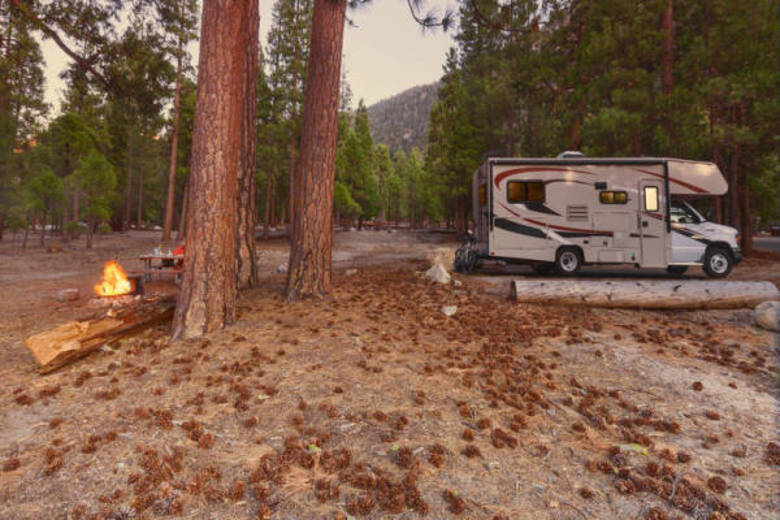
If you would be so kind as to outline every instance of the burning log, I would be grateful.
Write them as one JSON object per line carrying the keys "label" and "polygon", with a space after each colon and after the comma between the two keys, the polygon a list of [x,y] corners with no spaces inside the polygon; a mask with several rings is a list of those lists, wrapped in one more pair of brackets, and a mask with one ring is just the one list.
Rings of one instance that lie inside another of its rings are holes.
{"label": "burning log", "polygon": [[514,280],[512,284],[512,298],[520,302],[565,305],[581,305],[599,307],[659,309],[707,309],[752,307],[764,301],[780,299],[780,292],[771,282],[703,281],[694,280],[678,281],[626,281],[566,280]]}
{"label": "burning log", "polygon": [[55,370],[98,349],[107,343],[171,319],[175,304],[175,295],[147,298],[131,295],[142,293],[143,288],[139,281],[129,278],[118,262],[112,261],[106,264],[101,283],[95,285],[96,299],[90,302],[90,306],[102,309],[96,314],[80,320],[67,323],[52,330],[37,334],[26,339],[25,344],[31,352],[40,366],[39,371],[44,374]]}
{"label": "burning log", "polygon": [[24,341],[40,366],[39,372],[45,374],[55,370],[98,349],[105,344],[172,319],[176,300],[170,298],[140,299],[117,309],[110,309],[93,318],[69,322],[54,329],[31,336]]}

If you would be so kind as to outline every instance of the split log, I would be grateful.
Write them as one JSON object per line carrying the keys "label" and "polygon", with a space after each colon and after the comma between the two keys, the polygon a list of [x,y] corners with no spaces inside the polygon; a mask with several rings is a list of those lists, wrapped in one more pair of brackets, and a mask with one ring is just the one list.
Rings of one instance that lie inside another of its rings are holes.
{"label": "split log", "polygon": [[173,298],[146,299],[131,303],[118,309],[108,309],[91,318],[67,323],[54,329],[31,336],[25,340],[25,344],[32,353],[39,365],[39,372],[45,374],[53,371],[100,348],[105,344],[155,325],[172,319],[175,302]]}
{"label": "split log", "polygon": [[715,309],[753,307],[765,301],[780,299],[780,292],[771,282],[703,281],[699,280],[673,281],[644,280],[640,281],[570,280],[514,280],[512,284],[512,298],[519,302],[561,305],[582,305],[598,307],[658,309]]}

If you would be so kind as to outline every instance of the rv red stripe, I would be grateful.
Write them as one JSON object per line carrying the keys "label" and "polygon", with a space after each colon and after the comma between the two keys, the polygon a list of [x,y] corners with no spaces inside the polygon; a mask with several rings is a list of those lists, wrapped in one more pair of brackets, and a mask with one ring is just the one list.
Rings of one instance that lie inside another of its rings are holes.
{"label": "rv red stripe", "polygon": [[550,224],[532,219],[524,218],[524,220],[537,225],[544,226],[551,228],[555,230],[575,232],[594,234],[612,234],[612,231],[602,231],[589,229],[575,228],[563,226],[559,226]]}
{"label": "rv red stripe", "polygon": [[[670,177],[669,181],[687,188],[697,193],[708,193],[708,191],[691,184],[687,183],[683,181],[677,180]],[[663,175],[653,172],[645,170],[640,169],[636,169],[636,171],[663,179],[664,177]]]}
{"label": "rv red stripe", "polygon": [[494,183],[497,188],[500,182],[509,176],[522,173],[541,172],[570,172],[591,175],[594,173],[588,171],[569,168],[554,167],[550,166],[551,167],[531,167],[517,168],[503,172],[498,175],[494,178]]}

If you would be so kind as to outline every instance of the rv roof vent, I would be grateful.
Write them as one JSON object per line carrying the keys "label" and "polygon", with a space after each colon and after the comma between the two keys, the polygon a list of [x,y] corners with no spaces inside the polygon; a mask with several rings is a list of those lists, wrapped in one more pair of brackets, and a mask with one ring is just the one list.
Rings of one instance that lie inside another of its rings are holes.
{"label": "rv roof vent", "polygon": [[588,211],[587,205],[567,205],[566,210],[566,217],[567,221],[576,221],[581,222],[589,220]]}
{"label": "rv roof vent", "polygon": [[568,151],[568,150],[561,153],[556,157],[559,158],[578,158],[585,157],[585,156],[582,152],[578,151]]}

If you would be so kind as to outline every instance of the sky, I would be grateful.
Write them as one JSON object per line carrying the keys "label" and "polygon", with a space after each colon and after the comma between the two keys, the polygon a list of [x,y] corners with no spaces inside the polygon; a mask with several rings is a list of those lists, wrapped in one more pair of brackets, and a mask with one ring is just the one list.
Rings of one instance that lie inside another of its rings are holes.
{"label": "sky", "polygon": [[[353,93],[353,106],[362,98],[367,106],[414,86],[433,82],[441,78],[446,50],[454,44],[451,33],[443,33],[439,28],[423,32],[410,14],[405,0],[374,0],[370,5],[347,14],[356,26],[345,27],[343,69]],[[50,39],[42,42],[43,55],[46,62],[46,99],[52,107],[51,115],[57,115],[65,84],[58,76],[70,60]],[[261,19],[260,24],[261,43],[265,44],[271,21],[272,1],[260,0]],[[197,63],[197,43],[189,48],[193,58],[193,63]],[[448,4],[439,0],[429,0],[428,5],[444,7]]]}

